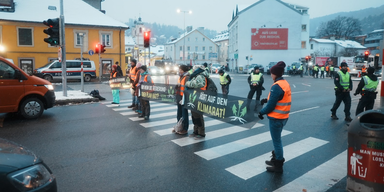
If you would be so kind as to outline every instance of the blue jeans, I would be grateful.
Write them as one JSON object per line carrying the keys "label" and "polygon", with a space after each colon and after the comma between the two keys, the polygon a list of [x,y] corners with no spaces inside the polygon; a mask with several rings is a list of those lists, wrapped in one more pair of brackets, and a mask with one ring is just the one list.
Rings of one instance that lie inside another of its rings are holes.
{"label": "blue jeans", "polygon": [[179,121],[182,116],[183,118],[183,130],[188,131],[189,126],[189,122],[188,109],[184,108],[182,105],[178,104],[177,105],[177,122]]}
{"label": "blue jeans", "polygon": [[273,143],[276,160],[281,160],[284,158],[283,153],[283,148],[281,138],[281,134],[282,130],[286,123],[287,123],[288,119],[275,119],[269,118],[269,124],[270,132]]}
{"label": "blue jeans", "polygon": [[118,89],[112,89],[113,102],[118,103],[119,103],[120,99],[119,92],[121,91]]}

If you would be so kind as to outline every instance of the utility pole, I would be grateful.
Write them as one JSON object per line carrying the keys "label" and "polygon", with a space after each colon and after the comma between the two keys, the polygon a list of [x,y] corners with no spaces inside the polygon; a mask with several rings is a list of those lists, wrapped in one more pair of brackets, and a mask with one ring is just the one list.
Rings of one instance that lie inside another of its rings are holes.
{"label": "utility pole", "polygon": [[67,97],[67,87],[66,68],[66,57],[65,38],[65,30],[64,13],[63,0],[60,0],[60,34],[61,34],[60,38],[62,55],[62,82],[63,92],[63,96]]}
{"label": "utility pole", "polygon": [[84,37],[84,33],[79,33],[79,34],[81,38],[81,92],[84,92],[84,79],[83,64],[83,50],[84,42],[83,44]]}

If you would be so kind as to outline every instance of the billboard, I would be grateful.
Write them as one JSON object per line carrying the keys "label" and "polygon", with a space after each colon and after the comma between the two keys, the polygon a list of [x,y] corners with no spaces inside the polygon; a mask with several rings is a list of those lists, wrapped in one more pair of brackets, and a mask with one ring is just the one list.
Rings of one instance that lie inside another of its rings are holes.
{"label": "billboard", "polygon": [[288,28],[252,28],[251,31],[251,50],[287,50],[288,48]]}

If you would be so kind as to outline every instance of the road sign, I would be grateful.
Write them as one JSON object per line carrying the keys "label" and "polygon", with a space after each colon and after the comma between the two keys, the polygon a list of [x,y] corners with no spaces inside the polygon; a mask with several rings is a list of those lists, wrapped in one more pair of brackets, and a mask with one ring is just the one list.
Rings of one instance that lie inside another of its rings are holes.
{"label": "road sign", "polygon": [[236,54],[238,53],[234,54],[234,58],[237,59],[238,59],[238,54]]}
{"label": "road sign", "polygon": [[209,58],[217,58],[217,53],[209,53]]}
{"label": "road sign", "polygon": [[91,56],[95,53],[94,52],[93,50],[89,50],[88,54]]}

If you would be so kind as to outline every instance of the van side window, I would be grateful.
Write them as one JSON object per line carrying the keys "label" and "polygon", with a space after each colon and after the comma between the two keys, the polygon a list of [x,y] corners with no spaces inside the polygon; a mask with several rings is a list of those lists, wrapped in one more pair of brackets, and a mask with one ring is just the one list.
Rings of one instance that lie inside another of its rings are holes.
{"label": "van side window", "polygon": [[53,64],[50,68],[61,68],[61,62],[57,62]]}
{"label": "van side window", "polygon": [[15,69],[10,66],[2,61],[0,61],[0,79],[15,79]]}
{"label": "van side window", "polygon": [[83,68],[91,68],[91,63],[89,62],[83,62]]}
{"label": "van side window", "polygon": [[81,68],[81,62],[66,62],[67,69],[68,68]]}

